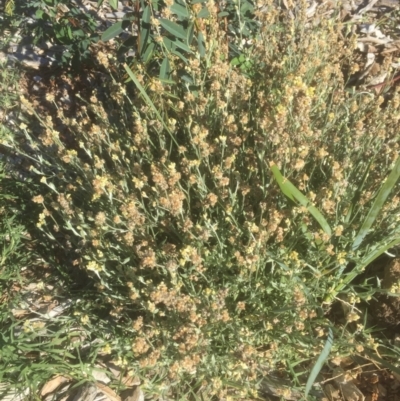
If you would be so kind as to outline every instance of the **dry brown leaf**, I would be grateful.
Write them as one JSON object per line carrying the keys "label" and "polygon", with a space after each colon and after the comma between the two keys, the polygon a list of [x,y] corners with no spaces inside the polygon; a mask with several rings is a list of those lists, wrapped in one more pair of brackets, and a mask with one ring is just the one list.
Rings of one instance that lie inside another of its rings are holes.
{"label": "dry brown leaf", "polygon": [[104,364],[106,365],[106,366],[114,376],[115,378],[119,379],[121,376],[121,369],[115,362],[111,361]]}
{"label": "dry brown leaf", "polygon": [[140,378],[139,378],[136,376],[131,375],[127,374],[122,380],[122,385],[123,383],[126,387],[130,387],[139,386],[141,383]]}
{"label": "dry brown leaf", "polygon": [[107,384],[111,382],[111,380],[107,375],[104,370],[101,366],[96,366],[92,371],[92,375],[95,380],[104,384]]}
{"label": "dry brown leaf", "polygon": [[366,399],[362,393],[354,383],[350,374],[339,367],[337,367],[333,370],[333,374],[335,377],[334,382],[340,390],[343,397],[345,401],[363,401]]}
{"label": "dry brown leaf", "polygon": [[31,312],[25,309],[13,309],[12,312],[13,316],[18,319],[19,318],[23,317],[29,314]]}
{"label": "dry brown leaf", "polygon": [[96,386],[91,383],[87,383],[79,389],[78,393],[74,397],[73,401],[93,401],[96,397],[98,390]]}
{"label": "dry brown leaf", "polygon": [[134,375],[132,371],[128,372],[121,380],[121,377],[123,373],[121,368],[115,363],[111,361],[112,362],[105,363],[104,367],[107,367],[114,376],[116,378],[121,381],[121,383],[127,387],[131,387],[140,385],[141,383],[140,378]]}
{"label": "dry brown leaf", "polygon": [[99,382],[96,382],[96,385],[99,391],[100,391],[104,394],[112,401],[121,401],[121,398],[109,387]]}
{"label": "dry brown leaf", "polygon": [[70,381],[71,379],[72,378],[60,375],[58,375],[54,376],[54,377],[44,384],[40,393],[41,396],[44,397],[58,389],[61,385],[66,383]]}
{"label": "dry brown leaf", "polygon": [[128,390],[125,393],[124,391],[124,396],[122,399],[122,401],[144,401],[144,394],[139,385],[136,388]]}

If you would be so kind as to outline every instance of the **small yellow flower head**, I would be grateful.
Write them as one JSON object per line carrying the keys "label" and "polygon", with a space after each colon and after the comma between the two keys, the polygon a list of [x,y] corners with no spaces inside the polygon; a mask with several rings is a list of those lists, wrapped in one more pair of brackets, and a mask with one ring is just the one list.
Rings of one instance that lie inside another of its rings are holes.
{"label": "small yellow flower head", "polygon": [[345,264],[346,264],[346,259],[347,253],[345,252],[339,252],[337,255],[337,259],[338,263],[342,265]]}
{"label": "small yellow flower head", "polygon": [[110,345],[108,344],[106,344],[106,345],[102,347],[101,351],[102,353],[107,355],[111,354],[112,350]]}
{"label": "small yellow flower head", "polygon": [[338,225],[335,229],[335,236],[341,236],[344,228],[342,225]]}
{"label": "small yellow flower head", "polygon": [[82,315],[80,319],[82,323],[82,324],[86,324],[89,323],[90,320],[88,315]]}
{"label": "small yellow flower head", "polygon": [[351,312],[347,314],[346,319],[348,323],[353,322],[354,322],[360,319],[360,317],[357,313],[353,312]]}
{"label": "small yellow flower head", "polygon": [[40,203],[40,204],[44,202],[44,199],[42,195],[38,195],[34,197],[33,196],[32,201],[36,203]]}
{"label": "small yellow flower head", "polygon": [[90,261],[87,266],[87,269],[91,271],[98,272],[100,272],[104,269],[98,263],[94,261]]}

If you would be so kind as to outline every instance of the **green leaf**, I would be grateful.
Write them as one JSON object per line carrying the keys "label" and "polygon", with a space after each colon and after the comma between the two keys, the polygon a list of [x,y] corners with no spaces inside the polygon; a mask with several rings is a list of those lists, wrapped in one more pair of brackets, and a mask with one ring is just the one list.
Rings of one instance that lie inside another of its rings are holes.
{"label": "green leaf", "polygon": [[327,340],[324,347],[315,364],[313,368],[307,381],[307,382],[305,390],[305,397],[307,397],[311,388],[315,381],[320,371],[330,352],[331,348],[333,344],[333,334],[331,329],[329,327],[329,332]]}
{"label": "green leaf", "polygon": [[187,64],[189,63],[188,59],[185,57],[178,51],[174,49],[170,51],[172,52],[170,53],[174,54],[180,58]]}
{"label": "green leaf", "polygon": [[117,36],[124,31],[123,22],[125,21],[120,21],[111,26],[102,34],[101,39],[104,42],[108,41],[111,39],[112,39]]}
{"label": "green leaf", "polygon": [[[174,40],[172,40],[166,37],[163,37],[163,42],[166,48],[166,50],[175,54],[177,53],[175,48],[179,48],[189,53],[192,53],[191,49],[184,43],[176,39]],[[179,54],[179,57],[181,57],[181,54]]]}
{"label": "green leaf", "polygon": [[180,78],[182,78],[182,80],[187,82],[192,85],[193,83],[194,85],[194,82],[192,78],[193,77],[191,77],[187,75],[184,75]]}
{"label": "green leaf", "polygon": [[171,12],[183,18],[189,18],[190,16],[190,14],[187,8],[177,3],[174,3],[170,8]]}
{"label": "green leaf", "polygon": [[146,63],[150,60],[155,48],[155,45],[152,41],[147,47],[145,52],[142,56],[142,59],[144,63]]}
{"label": "green leaf", "polygon": [[118,8],[118,0],[109,0],[109,3],[111,7],[115,10],[119,9]]}
{"label": "green leaf", "polygon": [[146,6],[143,12],[143,15],[141,21],[141,30],[139,54],[141,55],[144,53],[149,38],[150,32],[150,23],[151,11],[149,6]]}
{"label": "green leaf", "polygon": [[42,19],[44,12],[43,10],[37,9],[35,13],[36,19]]}
{"label": "green leaf", "polygon": [[[363,189],[367,178],[369,174],[370,168],[375,158],[371,158],[368,164],[367,168],[365,168],[364,174],[362,179],[352,199],[351,204],[345,218],[345,223],[349,223],[353,215],[354,210],[358,203]],[[353,173],[355,176],[359,175],[359,168],[360,166],[357,167]]]}
{"label": "green leaf", "polygon": [[172,43],[177,47],[189,53],[192,53],[191,49],[184,43],[176,39],[177,40],[173,40]]}
{"label": "green leaf", "polygon": [[363,224],[354,241],[352,248],[354,251],[358,248],[365,237],[368,233],[374,222],[381,211],[385,202],[394,186],[395,186],[400,176],[400,157],[398,157],[393,169],[384,183],[381,188],[363,223]]}
{"label": "green leaf", "polygon": [[163,42],[165,46],[168,51],[171,51],[173,47],[172,40],[166,37],[163,37]]}
{"label": "green leaf", "polygon": [[197,18],[208,18],[210,15],[209,10],[205,7],[201,9],[197,15]]}
{"label": "green leaf", "polygon": [[174,36],[183,40],[186,40],[187,34],[187,33],[183,28],[183,27],[174,22],[171,21],[166,19],[160,19],[160,23],[163,28]]}
{"label": "green leaf", "polygon": [[161,81],[164,81],[169,80],[170,74],[171,73],[170,64],[168,59],[169,58],[165,57],[161,65],[159,77]]}
{"label": "green leaf", "polygon": [[187,30],[187,34],[186,43],[190,46],[193,40],[194,30],[194,22],[190,23]]}
{"label": "green leaf", "polygon": [[325,304],[330,304],[340,291],[346,287],[351,281],[365,269],[365,267],[369,265],[381,255],[388,250],[393,248],[399,244],[400,244],[400,238],[397,238],[387,243],[380,245],[365,256],[353,269],[350,273],[345,276],[333,291],[331,291],[324,301]]}
{"label": "green leaf", "polygon": [[138,80],[135,75],[126,63],[125,62],[124,67],[124,68],[136,86],[139,90],[142,96],[148,105],[153,111],[165,129],[169,134],[174,143],[178,146],[178,144],[175,138],[170,130],[159,113],[153,102],[151,100],[147,94],[145,90]]}
{"label": "green leaf", "polygon": [[311,203],[290,181],[283,177],[277,166],[274,163],[270,168],[282,192],[290,199],[295,202],[299,202],[302,206],[306,207],[311,214],[320,225],[324,232],[331,236],[332,233],[331,228],[326,220],[318,209],[314,206]]}
{"label": "green leaf", "polygon": [[203,32],[199,32],[198,35],[197,40],[198,44],[198,48],[200,55],[201,58],[205,57],[206,53],[205,43],[203,34],[201,33]]}
{"label": "green leaf", "polygon": [[386,367],[388,369],[400,375],[400,368],[381,358],[375,353],[377,352],[370,352],[370,351],[365,349],[363,352],[369,356],[372,359]]}

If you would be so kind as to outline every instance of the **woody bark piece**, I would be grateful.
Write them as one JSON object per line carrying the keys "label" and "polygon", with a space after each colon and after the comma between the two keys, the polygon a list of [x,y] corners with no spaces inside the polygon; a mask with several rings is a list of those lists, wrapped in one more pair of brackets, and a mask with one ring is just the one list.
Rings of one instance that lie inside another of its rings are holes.
{"label": "woody bark piece", "polygon": [[344,371],[341,367],[336,367],[333,372],[333,376],[335,377],[334,381],[335,385],[339,388],[342,395],[345,401],[365,401],[365,397],[354,383],[353,377],[349,374]]}

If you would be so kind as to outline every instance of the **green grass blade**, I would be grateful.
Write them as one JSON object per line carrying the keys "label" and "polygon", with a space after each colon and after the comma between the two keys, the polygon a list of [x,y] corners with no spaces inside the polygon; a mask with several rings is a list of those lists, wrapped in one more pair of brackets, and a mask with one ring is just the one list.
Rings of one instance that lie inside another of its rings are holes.
{"label": "green grass blade", "polygon": [[365,256],[360,263],[355,266],[352,271],[348,275],[344,277],[340,284],[331,292],[329,294],[324,301],[325,304],[330,304],[340,291],[342,290],[358,275],[370,264],[381,255],[388,250],[400,244],[400,238],[396,238],[390,242],[378,247]]}
{"label": "green grass blade", "polygon": [[124,67],[129,76],[135,84],[138,89],[148,105],[154,112],[157,117],[165,129],[169,134],[176,145],[178,145],[172,133],[166,124],[156,108],[154,104],[149,97],[143,87],[137,79],[135,75],[126,63],[125,62]]}
{"label": "green grass blade", "polygon": [[[363,189],[365,185],[366,180],[369,175],[370,168],[374,160],[375,159],[371,158],[365,171],[362,179],[360,184],[355,192],[355,193],[351,202],[351,205],[347,214],[345,218],[345,223],[349,223],[352,218],[354,213],[353,213],[355,208],[358,203]],[[355,171],[355,174],[359,174],[358,167]]]}
{"label": "green grass blade", "polygon": [[364,352],[367,355],[372,359],[384,366],[386,368],[400,375],[400,368],[381,358],[375,353],[371,352],[370,351],[365,349]]}
{"label": "green grass blade", "polygon": [[283,177],[277,166],[274,164],[270,166],[270,167],[273,174],[283,194],[293,201],[299,203],[303,206],[306,207],[311,214],[320,225],[324,232],[331,236],[332,233],[331,228],[326,220],[318,209],[314,206],[311,203],[290,181]]}
{"label": "green grass blade", "polygon": [[333,344],[333,334],[331,329],[329,329],[329,332],[327,340],[324,347],[315,364],[313,368],[307,381],[305,392],[305,397],[307,397],[311,388],[315,381],[315,380],[323,366],[323,365],[327,358],[330,352],[331,348]]}
{"label": "green grass blade", "polygon": [[391,191],[396,184],[400,176],[400,158],[399,156],[393,169],[384,183],[381,188],[371,207],[367,216],[365,219],[363,224],[354,241],[352,248],[355,250],[358,248],[365,237],[368,233],[378,215],[381,211],[385,202]]}

